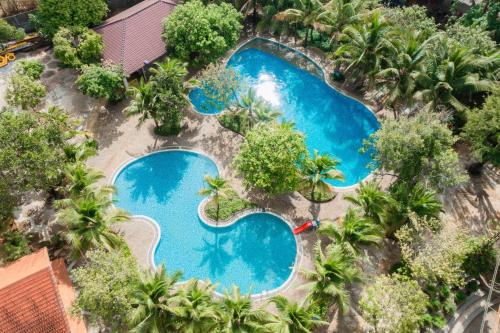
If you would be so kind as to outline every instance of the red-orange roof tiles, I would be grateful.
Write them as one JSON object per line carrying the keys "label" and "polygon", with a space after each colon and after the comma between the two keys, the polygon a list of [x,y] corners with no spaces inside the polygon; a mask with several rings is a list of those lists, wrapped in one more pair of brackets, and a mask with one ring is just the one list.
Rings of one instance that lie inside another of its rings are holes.
{"label": "red-orange roof tiles", "polygon": [[170,0],[146,0],[108,19],[100,26],[94,29],[102,35],[104,44],[104,59],[109,60],[122,65],[125,73],[129,75],[140,69],[144,66],[144,62],[152,62],[164,55],[166,51],[164,41],[162,37],[163,28],[162,21],[166,17],[174,10],[176,3]]}

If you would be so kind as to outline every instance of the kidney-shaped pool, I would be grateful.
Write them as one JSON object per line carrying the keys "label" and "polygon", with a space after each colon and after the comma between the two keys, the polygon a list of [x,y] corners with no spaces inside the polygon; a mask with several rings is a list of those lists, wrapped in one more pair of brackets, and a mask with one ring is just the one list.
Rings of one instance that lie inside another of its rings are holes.
{"label": "kidney-shaped pool", "polygon": [[291,275],[297,252],[297,245],[290,226],[278,216],[267,213],[254,213],[242,218],[230,226],[222,228],[211,227],[202,222],[198,216],[197,209],[203,198],[196,193],[204,186],[203,179],[205,175],[218,175],[217,167],[211,159],[201,154],[189,151],[168,150],[144,156],[124,166],[116,176],[114,182],[117,192],[115,196],[116,206],[125,209],[132,215],[144,215],[157,222],[161,230],[161,237],[154,254],[154,263],[158,265],[165,264],[168,272],[182,271],[184,280],[195,278],[219,283],[218,291],[229,289],[233,285],[239,286],[242,292],[255,294],[275,289],[283,285]]}

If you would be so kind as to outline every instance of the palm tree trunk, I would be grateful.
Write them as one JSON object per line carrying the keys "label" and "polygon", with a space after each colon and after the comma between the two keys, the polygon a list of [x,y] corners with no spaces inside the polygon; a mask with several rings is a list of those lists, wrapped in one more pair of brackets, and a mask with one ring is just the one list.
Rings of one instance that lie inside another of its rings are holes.
{"label": "palm tree trunk", "polygon": [[309,28],[306,28],[305,37],[304,44],[304,48],[307,48],[308,36],[309,32]]}
{"label": "palm tree trunk", "polygon": [[313,184],[311,192],[311,200],[313,201],[315,200],[314,196],[316,185],[317,184]]}

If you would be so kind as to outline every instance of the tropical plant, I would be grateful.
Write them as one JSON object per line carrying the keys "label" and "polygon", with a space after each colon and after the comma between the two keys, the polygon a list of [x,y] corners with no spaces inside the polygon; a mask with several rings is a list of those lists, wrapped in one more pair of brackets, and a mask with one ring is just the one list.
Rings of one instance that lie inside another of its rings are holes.
{"label": "tropical plant", "polygon": [[290,8],[283,11],[275,15],[276,19],[293,23],[299,23],[303,25],[306,29],[304,43],[304,47],[307,47],[307,43],[310,35],[312,40],[312,33],[314,29],[321,30],[325,28],[320,19],[320,16],[323,12],[323,3],[319,0],[296,0],[294,8]]}
{"label": "tropical plant", "polygon": [[45,68],[44,64],[40,61],[35,59],[22,59],[15,62],[14,69],[15,73],[21,75],[25,75],[35,80],[39,80],[43,73]]}
{"label": "tropical plant", "polygon": [[465,26],[459,21],[446,24],[446,35],[448,38],[448,43],[454,44],[458,47],[462,47],[471,50],[474,54],[486,56],[494,53],[497,47],[496,43],[490,36],[489,32],[484,30],[481,26]]}
{"label": "tropical plant", "polygon": [[74,260],[84,256],[85,252],[92,248],[103,247],[107,249],[115,249],[120,247],[123,242],[120,236],[114,232],[110,228],[113,223],[127,221],[129,217],[125,211],[117,209],[111,208],[112,202],[110,198],[110,191],[107,187],[93,191],[89,191],[76,198],[69,198],[60,200],[55,203],[58,210],[58,222],[67,227],[66,237],[71,247],[71,254]]}
{"label": "tropical plant", "polygon": [[65,169],[65,176],[67,185],[66,188],[67,193],[72,197],[77,197],[81,195],[86,191],[90,191],[94,190],[93,186],[96,182],[104,177],[103,173],[88,167],[83,163],[69,163]]}
{"label": "tropical plant", "polygon": [[169,299],[175,296],[174,287],[182,275],[179,271],[170,276],[166,272],[165,267],[162,265],[153,272],[147,271],[143,272],[132,294],[132,310],[130,322],[134,332],[158,332],[172,331],[175,329],[174,324],[174,317],[170,310]]}
{"label": "tropical plant", "polygon": [[105,0],[40,0],[37,7],[36,13],[33,18],[37,27],[42,34],[51,39],[56,33],[60,27],[69,27],[73,26],[84,27],[94,26],[99,24],[109,11]]}
{"label": "tropical plant", "polygon": [[123,70],[121,66],[110,63],[103,63],[103,66],[94,64],[88,65],[83,65],[81,68],[81,73],[76,82],[79,89],[85,94],[95,98],[102,98],[108,101],[115,102],[123,98],[125,89],[124,82],[125,78]]}
{"label": "tropical plant", "polygon": [[363,246],[378,245],[381,241],[383,237],[383,230],[381,226],[370,220],[359,216],[353,208],[349,208],[346,213],[345,216],[337,221],[323,220],[317,234],[329,236],[336,244],[347,252],[357,255],[360,251],[360,247]]}
{"label": "tropical plant", "polygon": [[269,103],[264,102],[257,106],[257,107],[254,111],[255,124],[256,123],[268,123],[276,121],[282,114],[282,112],[271,106]]}
{"label": "tropical plant", "polygon": [[375,74],[387,65],[389,56],[395,52],[394,47],[387,34],[391,28],[382,17],[379,11],[373,11],[368,22],[358,25],[351,25],[346,27],[342,32],[338,38],[341,45],[334,53],[335,61],[337,65],[345,65],[345,72],[350,73],[353,78],[357,81],[363,81],[367,76],[371,81]]}
{"label": "tropical plant", "polygon": [[417,88],[413,98],[425,104],[423,109],[436,111],[441,107],[445,107],[453,109],[457,111],[463,111],[465,107],[464,103],[470,103],[474,94],[488,92],[494,90],[494,85],[491,80],[481,77],[480,72],[498,65],[498,57],[494,56],[488,57],[480,57],[476,56],[469,50],[456,45],[449,45],[447,38],[442,38],[433,53],[435,55],[429,59],[427,67],[416,75],[415,79],[417,83]]}
{"label": "tropical plant", "polygon": [[101,35],[88,28],[77,27],[69,28],[61,27],[53,38],[54,54],[63,66],[77,68],[84,64],[96,63],[100,61],[104,46]]}
{"label": "tropical plant", "polygon": [[238,287],[233,286],[231,295],[226,291],[223,299],[220,304],[222,312],[222,332],[231,333],[239,333],[260,332],[264,332],[264,325],[269,322],[271,316],[268,312],[261,308],[253,309],[250,295],[242,296]]}
{"label": "tropical plant", "polygon": [[312,333],[314,328],[329,324],[326,322],[321,320],[320,318],[313,308],[302,303],[300,304],[289,301],[287,298],[281,295],[272,297],[271,302],[276,306],[278,313],[275,321],[265,325],[271,332],[284,333]]}
{"label": "tropical plant", "polygon": [[98,144],[96,140],[88,138],[86,138],[81,142],[67,145],[64,150],[65,156],[69,163],[73,163],[84,162],[89,158],[95,156],[97,153]]}
{"label": "tropical plant", "polygon": [[249,88],[245,94],[240,96],[237,103],[238,107],[245,110],[248,114],[248,118],[250,122],[250,126],[254,126],[252,125],[255,124],[255,113],[257,109],[259,109],[265,102],[261,98],[257,96],[255,89]]}
{"label": "tropical plant", "polygon": [[199,84],[198,88],[202,91],[204,96],[206,97],[206,101],[200,106],[207,111],[215,108],[220,111],[226,109],[233,104],[236,97],[236,93],[242,88],[242,79],[240,73],[232,68],[227,68],[225,63],[210,63],[197,77]]}
{"label": "tropical plant", "polygon": [[176,326],[178,331],[189,333],[204,333],[214,330],[219,324],[221,315],[217,304],[212,301],[212,295],[216,287],[209,282],[202,282],[192,279],[180,288],[176,296],[172,298],[172,302],[171,310],[175,317]]}
{"label": "tropical plant", "polygon": [[5,260],[9,262],[16,260],[32,252],[29,242],[28,238],[23,233],[19,231],[11,230],[12,231],[7,231],[1,234],[0,235],[2,239],[2,249],[4,253]]}
{"label": "tropical plant", "polygon": [[427,15],[428,9],[424,6],[412,5],[410,6],[397,6],[384,8],[384,16],[390,24],[397,34],[407,34],[411,32],[419,36],[419,41],[426,40],[438,32],[438,27],[433,17]]}
{"label": "tropical plant", "polygon": [[328,247],[326,255],[321,247],[321,243],[319,240],[315,246],[314,266],[314,270],[305,270],[303,274],[309,282],[302,287],[309,290],[308,298],[320,307],[325,314],[331,305],[335,304],[338,309],[341,313],[345,313],[349,306],[349,293],[346,288],[348,284],[359,280],[359,272],[355,264],[355,259],[352,254],[345,251],[341,246],[334,244]]}
{"label": "tropical plant", "polygon": [[163,36],[169,48],[175,56],[183,60],[192,62],[198,65],[202,65],[214,61],[220,57],[229,49],[236,45],[243,26],[241,25],[242,15],[230,4],[222,2],[221,4],[212,3],[206,6],[199,0],[187,2],[178,6],[164,21],[164,32]]}
{"label": "tropical plant", "polygon": [[269,195],[273,195],[295,190],[299,184],[301,179],[299,171],[297,167],[300,163],[306,153],[306,149],[303,135],[293,130],[290,126],[271,123],[269,124],[258,124],[252,130],[248,131],[245,137],[245,141],[234,161],[239,174],[243,176],[244,180],[244,185],[248,188],[256,188],[262,190]]}
{"label": "tropical plant", "polygon": [[46,94],[46,88],[39,80],[35,80],[31,77],[27,75],[22,75],[17,73],[13,73],[10,78],[7,87],[5,98],[8,104],[13,107],[18,107],[23,110],[28,110],[36,108],[40,103]]}
{"label": "tropical plant", "polygon": [[345,195],[344,199],[358,207],[363,211],[365,217],[372,220],[374,222],[379,225],[383,225],[384,221],[384,214],[390,201],[389,195],[381,189],[379,184],[375,181],[371,181],[367,182],[362,182],[355,191],[357,195]]}
{"label": "tropical plant", "polygon": [[4,19],[0,19],[0,43],[3,43],[8,42],[12,40],[16,40],[24,38],[25,34],[24,30],[21,28],[17,28],[11,25],[6,21]]}
{"label": "tropical plant", "polygon": [[207,174],[204,179],[207,187],[203,188],[198,193],[203,196],[209,196],[216,206],[216,221],[219,222],[220,203],[220,199],[226,197],[229,188],[226,180],[219,176],[212,177]]}
{"label": "tropical plant", "polygon": [[338,162],[327,154],[320,155],[316,149],[315,149],[312,157],[307,158],[302,162],[301,173],[303,177],[303,190],[309,192],[311,200],[314,201],[318,200],[321,201],[323,196],[328,196],[332,191],[332,187],[325,180],[336,180],[343,181],[344,177],[342,173],[336,169]]}
{"label": "tropical plant", "polygon": [[127,116],[132,116],[139,115],[137,127],[142,126],[146,120],[151,119],[154,121],[156,129],[160,126],[156,110],[157,96],[153,94],[152,83],[145,83],[143,78],[141,77],[139,81],[137,86],[130,86],[127,93],[134,98],[126,109],[124,110]]}

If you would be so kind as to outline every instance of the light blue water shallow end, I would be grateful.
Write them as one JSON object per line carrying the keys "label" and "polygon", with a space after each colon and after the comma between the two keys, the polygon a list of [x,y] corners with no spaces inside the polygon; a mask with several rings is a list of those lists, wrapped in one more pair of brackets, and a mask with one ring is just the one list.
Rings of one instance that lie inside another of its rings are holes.
{"label": "light blue water shallow end", "polygon": [[[259,96],[281,110],[284,114],[284,118],[295,123],[298,130],[306,134],[306,144],[311,153],[315,148],[321,153],[329,153],[340,161],[339,169],[344,173],[345,178],[344,182],[335,181],[330,183],[341,188],[353,185],[361,181],[369,175],[371,171],[367,166],[371,161],[370,152],[362,154],[358,151],[362,146],[363,140],[379,128],[379,124],[376,118],[366,106],[356,100],[344,95],[332,88],[321,79],[276,56],[255,48],[249,48],[234,53],[227,65],[240,73],[248,86],[254,88]],[[195,89],[190,94],[190,100],[199,112],[207,114],[215,114],[221,111],[208,107],[201,89]]]}
{"label": "light blue water shallow end", "polygon": [[295,239],[289,226],[277,216],[266,213],[259,213],[248,215],[231,226],[224,228],[211,228],[198,219],[197,207],[203,199],[196,193],[204,186],[203,177],[208,174],[215,175],[219,172],[213,161],[207,157],[193,152],[183,151],[166,151],[145,156],[125,166],[116,177],[114,184],[117,190],[116,198],[116,206],[127,210],[131,215],[144,215],[153,219],[159,224],[161,231],[161,238],[154,255],[155,265],[165,264],[168,272],[182,271],[184,280],[195,278],[219,283],[218,291],[229,289],[233,285],[238,285],[242,292],[255,294],[274,289],[282,285],[291,275],[297,252]]}

